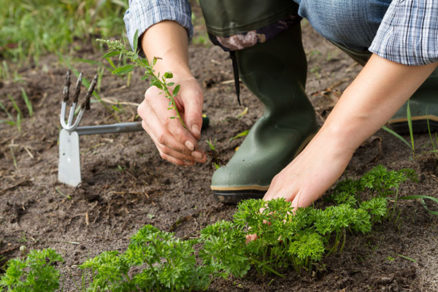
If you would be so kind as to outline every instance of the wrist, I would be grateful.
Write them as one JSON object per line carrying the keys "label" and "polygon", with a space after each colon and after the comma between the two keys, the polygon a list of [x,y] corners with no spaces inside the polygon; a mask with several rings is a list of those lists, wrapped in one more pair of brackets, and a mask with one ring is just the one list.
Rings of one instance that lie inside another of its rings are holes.
{"label": "wrist", "polygon": [[154,67],[155,73],[157,74],[159,73],[161,77],[163,74],[167,72],[171,72],[173,75],[175,80],[182,80],[195,79],[193,75],[188,66],[188,65],[184,64],[180,64],[173,62],[168,62],[167,60],[159,59],[158,59]]}
{"label": "wrist", "polygon": [[360,130],[356,127],[352,127],[352,123],[346,123],[326,122],[320,130],[316,137],[317,139],[321,139],[326,146],[343,154],[347,154],[352,155],[362,142],[362,136],[357,134]]}

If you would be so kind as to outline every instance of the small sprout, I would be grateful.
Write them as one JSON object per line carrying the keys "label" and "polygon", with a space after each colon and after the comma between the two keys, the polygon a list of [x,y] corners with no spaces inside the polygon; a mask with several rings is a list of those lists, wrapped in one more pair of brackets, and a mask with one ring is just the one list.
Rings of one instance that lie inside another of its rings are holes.
{"label": "small sprout", "polygon": [[394,257],[390,256],[388,256],[387,259],[388,261],[392,262],[396,259]]}
{"label": "small sprout", "polygon": [[207,139],[209,140],[206,140],[207,145],[208,145],[210,150],[214,152],[216,152],[216,147],[215,145],[217,141],[216,142],[216,138],[213,142],[211,139]]}
{"label": "small sprout", "polygon": [[229,139],[229,143],[230,142],[239,138],[247,136],[249,132],[249,130],[245,130],[245,131],[239,133],[233,137]]}
{"label": "small sprout", "polygon": [[246,108],[240,113],[235,117],[239,119],[242,118],[244,116],[248,113],[248,107],[244,107]]}

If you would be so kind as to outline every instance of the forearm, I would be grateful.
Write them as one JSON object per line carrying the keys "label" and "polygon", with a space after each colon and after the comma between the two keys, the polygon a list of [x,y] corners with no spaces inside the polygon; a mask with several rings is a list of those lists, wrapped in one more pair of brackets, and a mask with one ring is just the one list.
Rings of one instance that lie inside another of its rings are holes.
{"label": "forearm", "polygon": [[389,61],[374,54],[367,64],[351,85],[347,88],[321,129],[318,135],[326,133],[335,137],[341,147],[347,151],[352,153],[366,139],[378,130],[410,97],[427,78],[433,71],[437,67],[438,63],[421,66],[407,66]]}
{"label": "forearm", "polygon": [[188,38],[186,30],[182,26],[175,22],[171,21],[163,21],[152,26],[144,33],[141,39],[141,46],[150,63],[156,57],[160,58],[155,65],[155,71],[162,73],[170,71],[180,78],[191,78],[192,76],[189,68],[188,59]]}

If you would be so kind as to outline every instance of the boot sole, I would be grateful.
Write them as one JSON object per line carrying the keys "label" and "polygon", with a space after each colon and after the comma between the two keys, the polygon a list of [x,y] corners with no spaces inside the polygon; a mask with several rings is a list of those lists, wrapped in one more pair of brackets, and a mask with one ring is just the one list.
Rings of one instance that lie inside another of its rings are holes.
{"label": "boot sole", "polygon": [[227,191],[217,190],[213,190],[213,193],[217,200],[223,203],[228,204],[236,204],[243,200],[250,199],[262,199],[267,190],[261,191],[263,190],[233,190]]}
{"label": "boot sole", "polygon": [[[264,195],[268,190],[269,186],[252,185],[254,186],[229,187],[223,187],[211,186],[213,193],[217,200],[224,203],[229,204],[236,204],[241,201],[247,199],[262,199]],[[294,158],[300,153],[316,134],[317,133],[313,133],[308,136],[302,143],[296,152]]]}
{"label": "boot sole", "polygon": [[[435,116],[425,116],[423,117],[414,117],[411,119],[412,123],[412,128],[414,133],[423,133],[434,132],[438,132],[438,118]],[[389,121],[390,127],[396,132],[400,134],[409,134],[409,127],[407,119],[397,119]]]}

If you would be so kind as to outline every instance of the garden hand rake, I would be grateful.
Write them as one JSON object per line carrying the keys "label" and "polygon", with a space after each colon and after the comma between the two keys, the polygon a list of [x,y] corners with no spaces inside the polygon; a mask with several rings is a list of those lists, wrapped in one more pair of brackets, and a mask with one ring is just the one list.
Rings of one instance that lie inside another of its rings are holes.
{"label": "garden hand rake", "polygon": [[70,71],[67,71],[65,83],[63,90],[63,100],[61,106],[60,122],[62,127],[59,137],[59,150],[58,181],[74,187],[81,183],[80,149],[79,136],[85,135],[142,131],[141,122],[131,122],[92,126],[85,126],[79,127],[84,112],[90,108],[90,99],[97,82],[97,74],[94,78],[90,85],[86,94],[84,102],[80,106],[79,112],[75,119],[75,112],[78,104],[82,80],[82,73],[78,76],[73,96],[73,101],[69,111],[68,117],[66,117],[67,105],[69,100],[70,88]]}

